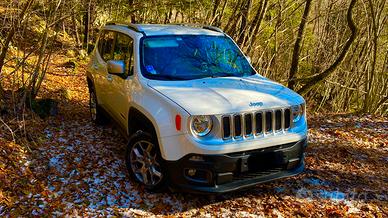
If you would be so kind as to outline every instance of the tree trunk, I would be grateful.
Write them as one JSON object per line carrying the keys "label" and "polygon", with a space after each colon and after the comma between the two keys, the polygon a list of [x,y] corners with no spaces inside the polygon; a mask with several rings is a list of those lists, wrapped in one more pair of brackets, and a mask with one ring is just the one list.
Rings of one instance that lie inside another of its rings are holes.
{"label": "tree trunk", "polygon": [[250,0],[246,0],[244,3],[244,5],[241,11],[241,16],[242,14],[240,29],[240,34],[237,41],[237,44],[242,45],[245,37],[248,19],[249,14],[252,3],[252,1]]}
{"label": "tree trunk", "polygon": [[352,11],[357,1],[358,0],[351,0],[351,2],[348,8],[347,13],[347,20],[348,26],[351,31],[351,34],[349,38],[346,42],[341,52],[337,58],[332,65],[331,65],[325,70],[321,73],[312,77],[308,78],[307,82],[303,87],[298,90],[298,93],[302,94],[306,94],[307,93],[318,84],[333,73],[334,71],[341,63],[344,59],[350,47],[355,39],[357,35],[357,28],[354,23],[352,16]]}
{"label": "tree trunk", "polygon": [[[228,33],[233,32],[235,32],[235,28],[236,24],[238,21],[240,14],[240,10],[239,12],[241,1],[242,0],[238,0],[233,10],[232,14],[233,16],[230,16],[229,20],[224,29],[224,31]],[[234,16],[235,14],[237,16]]]}
{"label": "tree trunk", "polygon": [[368,0],[370,10],[370,14],[372,21],[372,26],[373,36],[372,40],[373,46],[372,61],[371,66],[370,75],[367,74],[366,79],[367,77],[366,86],[365,84],[366,89],[365,100],[364,99],[363,112],[365,113],[369,112],[369,110],[372,104],[371,101],[371,95],[373,88],[373,82],[375,74],[375,70],[377,55],[377,50],[378,36],[377,34],[378,30],[376,22],[375,13],[375,12],[372,1]]}
{"label": "tree trunk", "polygon": [[[8,33],[3,45],[0,55],[0,76],[1,78],[2,70],[3,66],[5,61],[6,55],[11,41],[16,31],[17,24],[15,23],[17,22],[21,23],[28,8],[33,4],[34,0],[29,0],[24,6],[18,17],[18,20],[15,22],[14,23]],[[2,87],[2,84],[0,80],[0,99],[2,99],[4,91]]]}
{"label": "tree trunk", "polygon": [[222,0],[214,0],[213,8],[212,13],[212,19],[210,20],[214,21],[216,19],[217,11],[218,8],[221,1]]}
{"label": "tree trunk", "polygon": [[223,6],[222,5],[222,9],[220,13],[220,14],[216,20],[214,25],[220,27],[221,25],[222,20],[226,6],[227,6],[228,0],[225,0]]}
{"label": "tree trunk", "polygon": [[90,22],[90,14],[91,0],[87,0],[85,4],[85,13],[83,18],[84,28],[84,36],[83,40],[84,48],[88,51],[89,38]]}
{"label": "tree trunk", "polygon": [[72,23],[74,29],[73,30],[74,32],[74,36],[76,40],[77,46],[80,46],[81,44],[81,43],[78,30],[77,22],[75,16],[75,12],[71,17]]}
{"label": "tree trunk", "polygon": [[306,3],[302,17],[299,27],[297,37],[295,42],[294,47],[292,58],[291,66],[288,79],[288,88],[293,89],[294,89],[295,81],[292,80],[295,76],[298,70],[298,66],[299,58],[301,47],[301,43],[303,39],[303,36],[305,27],[310,9],[311,4],[312,0],[306,0]]}
{"label": "tree trunk", "polygon": [[252,36],[257,23],[259,22],[259,19],[262,12],[263,1],[265,1],[266,0],[261,0],[259,3],[259,5],[256,13],[249,27],[248,32],[245,37],[244,41],[243,41],[242,45],[243,47]]}
{"label": "tree trunk", "polygon": [[131,19],[131,23],[135,23],[136,21],[136,19],[134,7],[134,0],[128,0],[129,6],[131,10],[131,16],[130,14]]}
{"label": "tree trunk", "polygon": [[260,6],[258,10],[248,34],[250,34],[245,43],[246,44],[248,44],[247,51],[246,51],[248,55],[250,52],[252,47],[256,40],[256,37],[260,29],[261,23],[265,14],[266,14],[268,4],[268,0],[263,0],[260,2]]}
{"label": "tree trunk", "polygon": [[58,3],[50,9],[50,12],[47,20],[46,21],[46,25],[44,35],[43,33],[38,59],[35,66],[32,77],[30,81],[28,92],[29,93],[25,92],[22,103],[24,103],[28,94],[30,95],[28,96],[30,101],[36,98],[37,95],[40,87],[40,85],[44,78],[46,69],[47,71],[47,69],[48,64],[45,69],[44,66],[44,61],[46,61],[47,65],[50,60],[51,54],[51,52],[47,57],[47,59],[44,57],[46,53],[46,49],[48,44],[50,27],[49,24],[52,23],[56,23],[55,19],[57,11],[59,7],[62,3],[62,0],[58,0]]}

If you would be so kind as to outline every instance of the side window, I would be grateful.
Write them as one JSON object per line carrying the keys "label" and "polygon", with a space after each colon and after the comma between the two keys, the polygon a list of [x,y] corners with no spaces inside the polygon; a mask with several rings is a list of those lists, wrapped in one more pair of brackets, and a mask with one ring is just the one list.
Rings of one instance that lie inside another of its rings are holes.
{"label": "side window", "polygon": [[116,41],[113,55],[113,59],[116,60],[123,60],[125,64],[125,70],[126,74],[125,77],[133,74],[133,58],[134,60],[133,53],[133,41],[130,37],[126,35],[121,33],[117,33]]}
{"label": "side window", "polygon": [[102,58],[102,56],[103,48],[105,43],[104,36],[105,32],[106,33],[104,30],[102,33],[101,31],[98,41],[98,52]]}
{"label": "side window", "polygon": [[98,48],[100,55],[103,59],[105,61],[112,60],[112,50],[114,45],[113,45],[115,37],[115,33],[111,31],[106,31],[100,36]]}

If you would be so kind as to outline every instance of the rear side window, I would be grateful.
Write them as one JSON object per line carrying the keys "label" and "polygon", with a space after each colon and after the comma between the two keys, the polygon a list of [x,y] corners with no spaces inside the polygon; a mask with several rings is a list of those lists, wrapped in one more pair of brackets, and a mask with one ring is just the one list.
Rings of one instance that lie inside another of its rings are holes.
{"label": "rear side window", "polygon": [[126,35],[121,33],[117,33],[116,41],[115,43],[113,55],[113,59],[116,60],[120,60],[124,61],[126,70],[126,75],[132,75],[133,73],[133,39]]}
{"label": "rear side window", "polygon": [[101,56],[104,61],[108,61],[113,59],[113,49],[115,37],[115,32],[109,31],[104,31],[100,37],[99,42],[98,48],[100,56]]}

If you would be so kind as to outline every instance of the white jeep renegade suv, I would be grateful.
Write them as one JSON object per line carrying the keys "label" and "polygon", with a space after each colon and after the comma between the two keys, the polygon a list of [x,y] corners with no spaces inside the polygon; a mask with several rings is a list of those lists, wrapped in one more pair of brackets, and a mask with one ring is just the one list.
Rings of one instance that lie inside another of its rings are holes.
{"label": "white jeep renegade suv", "polygon": [[87,80],[90,92],[90,109],[93,121],[101,124],[108,115],[129,139],[126,155],[126,162],[131,177],[143,184],[148,190],[155,191],[168,187],[174,190],[197,192],[218,193],[231,191],[268,181],[298,174],[304,170],[304,150],[307,144],[307,128],[304,98],[291,90],[258,74],[232,39],[216,27],[206,26],[131,24],[108,23],[101,31],[97,44],[92,54],[87,74]]}

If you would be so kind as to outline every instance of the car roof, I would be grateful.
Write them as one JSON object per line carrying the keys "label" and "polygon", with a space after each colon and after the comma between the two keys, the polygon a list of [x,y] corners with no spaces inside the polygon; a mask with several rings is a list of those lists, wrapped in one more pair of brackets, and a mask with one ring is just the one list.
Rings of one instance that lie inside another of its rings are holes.
{"label": "car roof", "polygon": [[143,33],[147,36],[170,35],[202,35],[219,36],[223,36],[224,34],[221,29],[216,27],[203,25],[193,24],[130,24],[112,22],[107,24],[108,27],[117,26],[123,27],[124,26],[137,32]]}

